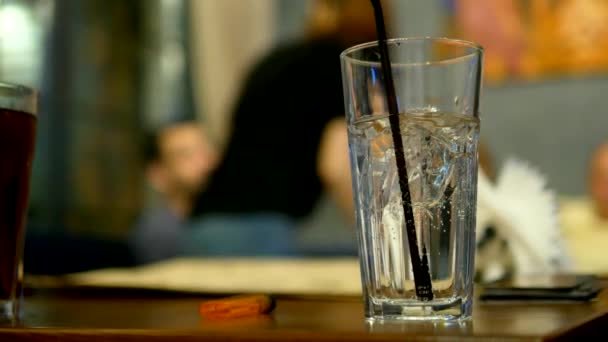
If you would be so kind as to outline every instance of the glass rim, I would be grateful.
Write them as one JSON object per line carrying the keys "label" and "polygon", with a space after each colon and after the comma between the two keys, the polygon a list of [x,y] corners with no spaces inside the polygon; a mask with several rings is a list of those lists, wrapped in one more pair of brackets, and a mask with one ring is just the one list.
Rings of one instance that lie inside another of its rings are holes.
{"label": "glass rim", "polygon": [[36,105],[38,98],[38,92],[36,89],[19,84],[1,81],[0,82],[0,91],[5,90],[13,93],[9,94],[0,94],[0,97],[6,97],[8,98],[13,97],[17,100],[26,101],[22,103],[27,103],[27,105],[19,106],[4,106],[0,104],[0,108],[5,108],[11,110],[19,111],[37,117],[38,113],[37,112]]}
{"label": "glass rim", "polygon": [[[484,48],[479,44],[469,40],[441,37],[425,37],[417,37],[395,38],[391,38],[387,40],[387,46],[393,46],[398,43],[407,42],[429,41],[455,44],[461,47],[466,47],[474,50],[470,53],[464,54],[460,56],[442,59],[436,61],[414,62],[399,62],[391,61],[391,68],[398,67],[410,67],[432,65],[452,64],[469,59],[473,56],[483,54]],[[373,47],[378,46],[378,40],[362,43],[345,49],[340,55],[341,59],[353,64],[368,66],[381,66],[381,61],[368,61],[353,57],[349,55],[355,52]]]}

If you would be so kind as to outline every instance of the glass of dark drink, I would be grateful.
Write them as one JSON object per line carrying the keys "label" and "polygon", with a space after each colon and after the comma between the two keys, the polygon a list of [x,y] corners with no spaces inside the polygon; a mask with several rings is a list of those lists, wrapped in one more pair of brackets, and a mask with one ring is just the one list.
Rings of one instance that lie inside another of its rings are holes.
{"label": "glass of dark drink", "polygon": [[0,83],[0,323],[13,322],[17,321],[20,314],[22,277],[23,279],[22,261],[25,219],[28,204],[30,177],[33,159],[36,132],[37,96],[36,91],[22,86]]}

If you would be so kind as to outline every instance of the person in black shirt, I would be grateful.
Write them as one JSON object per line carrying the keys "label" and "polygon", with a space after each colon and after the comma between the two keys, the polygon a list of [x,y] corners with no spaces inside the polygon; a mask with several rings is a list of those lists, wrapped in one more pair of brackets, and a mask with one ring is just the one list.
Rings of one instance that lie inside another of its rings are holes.
{"label": "person in black shirt", "polygon": [[307,39],[274,50],[253,68],[246,81],[234,111],[232,134],[223,159],[205,190],[196,201],[193,213],[194,220],[210,214],[222,215],[271,213],[295,222],[310,215],[324,191],[332,197],[349,218],[353,217],[353,208],[340,62],[339,55],[346,47],[375,39],[372,7],[367,0],[319,0],[314,3]]}

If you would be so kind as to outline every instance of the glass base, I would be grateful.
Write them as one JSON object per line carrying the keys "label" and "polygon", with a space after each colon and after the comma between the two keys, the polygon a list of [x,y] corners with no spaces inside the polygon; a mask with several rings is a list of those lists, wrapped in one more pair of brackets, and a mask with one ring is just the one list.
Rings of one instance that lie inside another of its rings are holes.
{"label": "glass base", "polygon": [[460,321],[470,319],[472,312],[472,307],[470,301],[460,298],[455,298],[434,300],[430,302],[422,302],[402,299],[370,298],[367,304],[366,317],[368,321],[383,321],[406,320],[429,321]]}
{"label": "glass base", "polygon": [[0,300],[0,324],[7,324],[16,323],[18,320],[18,309],[15,301],[5,300]]}

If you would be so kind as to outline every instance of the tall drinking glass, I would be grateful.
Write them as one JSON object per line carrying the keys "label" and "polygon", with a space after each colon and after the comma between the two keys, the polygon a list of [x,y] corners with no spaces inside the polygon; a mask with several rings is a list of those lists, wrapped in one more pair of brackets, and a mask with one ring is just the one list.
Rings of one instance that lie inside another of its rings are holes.
{"label": "tall drinking glass", "polygon": [[[430,319],[441,320],[466,319],[472,313],[479,120],[479,100],[481,84],[482,49],[474,43],[440,38],[391,39],[387,42],[399,113],[399,119],[414,218],[419,260],[412,265],[395,156],[377,41],[349,48],[341,54],[342,70],[358,235],[360,263],[366,317],[372,320],[385,319]],[[432,299],[416,297],[414,267],[431,276]]]}
{"label": "tall drinking glass", "polygon": [[36,127],[37,97],[35,91],[22,86],[0,83],[0,323],[13,322],[18,319],[20,311],[21,289],[23,272],[22,263],[25,217],[28,204],[30,175],[34,151]]}

